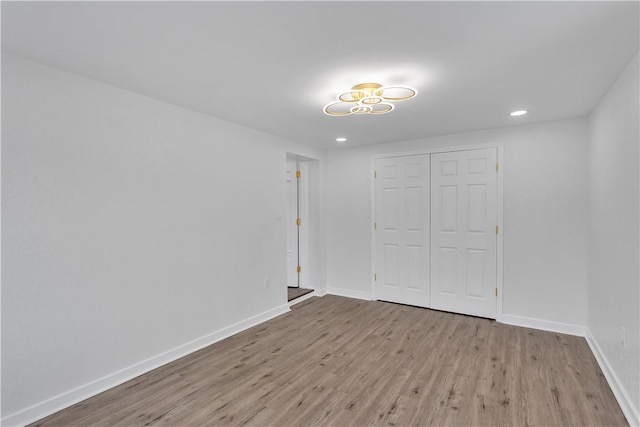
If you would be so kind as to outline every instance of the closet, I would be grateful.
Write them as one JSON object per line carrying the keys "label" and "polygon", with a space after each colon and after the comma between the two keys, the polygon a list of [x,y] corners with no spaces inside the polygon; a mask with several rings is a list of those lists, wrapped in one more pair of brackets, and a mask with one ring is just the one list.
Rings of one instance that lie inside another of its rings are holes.
{"label": "closet", "polygon": [[374,160],[374,186],[373,291],[375,299],[496,319],[498,298],[499,172],[497,147],[483,148],[383,157]]}

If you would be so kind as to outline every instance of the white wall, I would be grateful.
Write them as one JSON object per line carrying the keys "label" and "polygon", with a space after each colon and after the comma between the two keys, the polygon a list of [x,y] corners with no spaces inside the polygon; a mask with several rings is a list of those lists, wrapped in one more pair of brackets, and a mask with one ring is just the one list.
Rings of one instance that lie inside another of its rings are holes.
{"label": "white wall", "polygon": [[528,318],[543,320],[548,327],[575,330],[574,326],[586,326],[587,246],[587,119],[575,119],[520,127],[501,129],[330,151],[327,160],[326,200],[327,224],[327,283],[329,291],[366,298],[370,297],[371,283],[371,158],[372,154],[418,150],[429,147],[448,147],[500,142],[504,143],[504,274],[503,311],[510,321],[526,324]]}
{"label": "white wall", "polygon": [[[589,169],[589,250],[588,325],[592,338],[622,389],[635,418],[635,423],[640,423],[640,301],[639,286],[640,282],[639,265],[639,140],[639,75],[638,56],[637,54],[590,116]],[[626,331],[626,346],[622,346],[622,326]]]}
{"label": "white wall", "polygon": [[[284,177],[286,151],[322,160],[324,153],[272,136],[14,57],[2,54],[2,412],[5,422],[21,422],[61,405],[145,367],[164,353],[198,339],[286,310],[285,233],[282,220],[285,210]],[[263,288],[263,279],[270,276],[271,287]]]}
{"label": "white wall", "polygon": [[325,195],[323,190],[324,186],[323,180],[325,176],[323,172],[325,164],[325,161],[307,161],[307,166],[308,214],[306,231],[307,233],[307,247],[308,251],[305,278],[307,281],[306,286],[317,291],[317,295],[323,295],[326,290],[326,252],[325,245],[326,241],[325,236],[325,217],[323,209]]}

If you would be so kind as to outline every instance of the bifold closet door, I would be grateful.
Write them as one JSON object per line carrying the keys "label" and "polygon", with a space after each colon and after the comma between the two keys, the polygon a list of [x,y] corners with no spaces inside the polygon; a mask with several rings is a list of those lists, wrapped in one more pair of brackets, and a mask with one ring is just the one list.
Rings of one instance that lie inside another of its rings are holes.
{"label": "bifold closet door", "polygon": [[496,290],[497,282],[497,149],[492,148],[432,154],[431,161],[431,308],[490,318],[496,318],[497,304]]}
{"label": "bifold closet door", "polygon": [[429,184],[429,155],[415,155],[377,159],[375,165],[375,241],[374,245],[375,261],[375,299],[424,307],[429,306]]}

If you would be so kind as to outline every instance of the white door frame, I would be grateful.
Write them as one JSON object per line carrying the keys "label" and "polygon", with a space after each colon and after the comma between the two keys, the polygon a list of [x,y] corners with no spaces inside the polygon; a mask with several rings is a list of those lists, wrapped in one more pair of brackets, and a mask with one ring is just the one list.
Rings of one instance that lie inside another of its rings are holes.
{"label": "white door frame", "polygon": [[501,141],[496,143],[490,143],[471,145],[431,148],[427,148],[416,150],[402,152],[382,153],[375,154],[371,156],[370,170],[371,218],[371,295],[373,300],[376,300],[375,287],[375,276],[376,272],[375,257],[375,236],[376,230],[374,230],[375,214],[375,179],[374,177],[376,160],[384,158],[416,155],[463,151],[486,148],[496,148],[499,167],[497,179],[497,224],[499,228],[499,232],[497,238],[497,268],[496,275],[497,281],[496,286],[498,290],[496,313],[496,321],[501,322],[503,314],[503,237],[504,233],[503,220],[503,182],[504,160],[503,153],[504,145]]}
{"label": "white door frame", "polygon": [[308,162],[298,161],[298,169],[301,173],[298,202],[301,221],[299,229],[300,234],[299,241],[299,265],[303,266],[299,278],[299,288],[310,289],[309,270],[309,231],[310,233],[309,220],[309,171]]}

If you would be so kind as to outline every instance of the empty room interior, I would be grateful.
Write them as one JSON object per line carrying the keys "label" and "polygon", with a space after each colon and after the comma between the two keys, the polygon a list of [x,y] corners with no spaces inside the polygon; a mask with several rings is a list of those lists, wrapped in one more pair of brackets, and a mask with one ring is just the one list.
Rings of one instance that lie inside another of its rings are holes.
{"label": "empty room interior", "polygon": [[503,2],[267,1],[1,2],[1,423],[5,426],[163,425],[346,426],[640,426],[640,260],[639,1]]}

